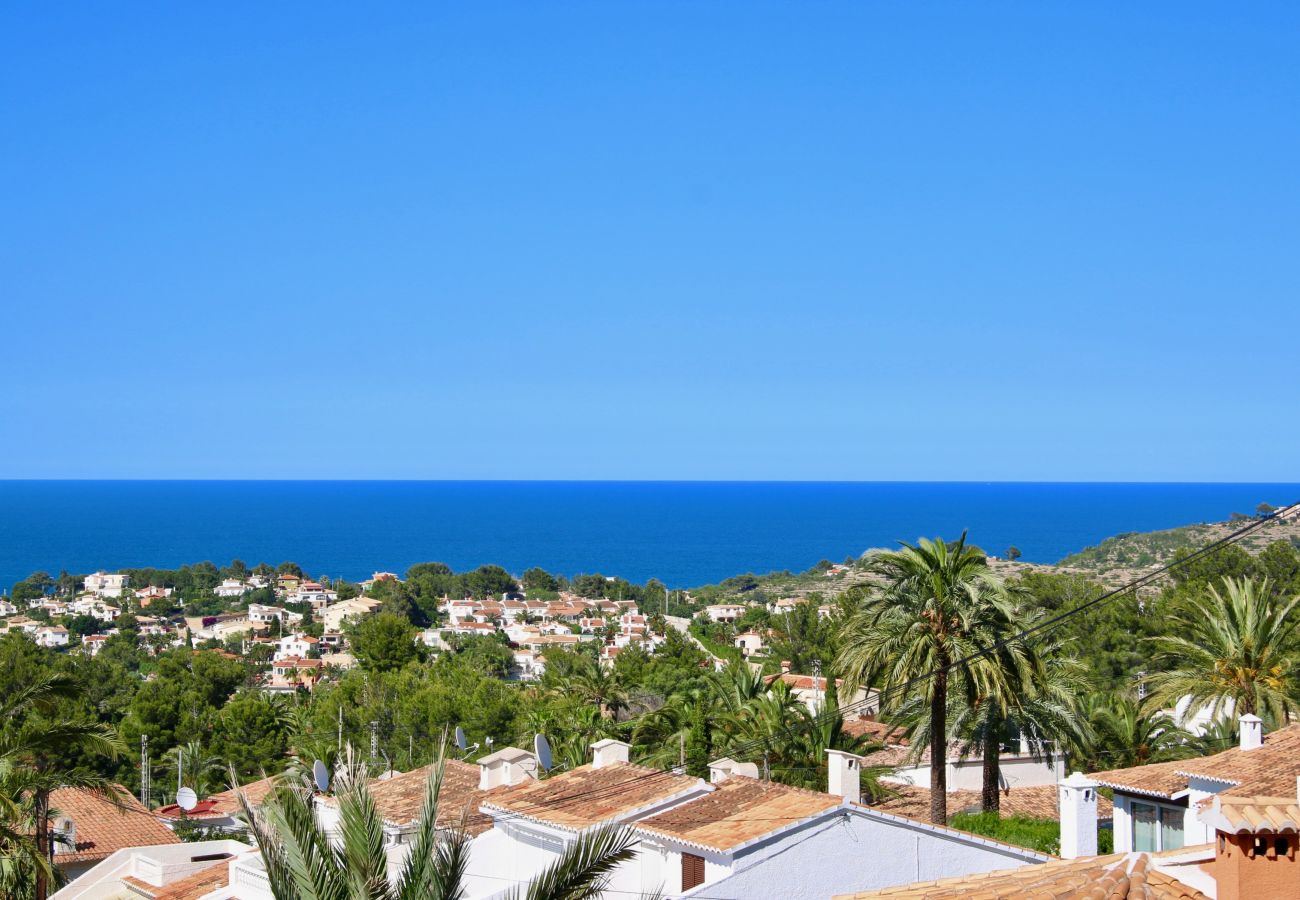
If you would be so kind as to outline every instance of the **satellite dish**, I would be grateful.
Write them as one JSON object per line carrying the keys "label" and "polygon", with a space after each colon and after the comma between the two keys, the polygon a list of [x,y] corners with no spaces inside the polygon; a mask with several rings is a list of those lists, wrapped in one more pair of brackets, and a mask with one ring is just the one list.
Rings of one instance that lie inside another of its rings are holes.
{"label": "satellite dish", "polygon": [[544,734],[539,733],[535,736],[534,743],[535,755],[542,769],[548,771],[552,768],[553,764],[552,754],[548,739]]}
{"label": "satellite dish", "polygon": [[488,748],[490,748],[494,742],[494,739],[489,736],[485,738],[485,742]]}
{"label": "satellite dish", "polygon": [[455,730],[454,736],[455,744],[463,752],[467,747],[466,737],[462,727],[457,726]]}
{"label": "satellite dish", "polygon": [[183,810],[187,812],[195,808],[198,799],[194,790],[188,787],[182,787],[177,791],[176,798],[176,804]]}
{"label": "satellite dish", "polygon": [[317,759],[313,764],[312,770],[313,774],[313,779],[318,790],[323,793],[329,792],[330,781],[329,772],[323,761]]}

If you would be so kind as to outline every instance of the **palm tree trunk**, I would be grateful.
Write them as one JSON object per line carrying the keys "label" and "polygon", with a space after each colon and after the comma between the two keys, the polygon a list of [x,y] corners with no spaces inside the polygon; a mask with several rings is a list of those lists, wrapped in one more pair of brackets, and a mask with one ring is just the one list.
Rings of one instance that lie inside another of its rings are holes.
{"label": "palm tree trunk", "polygon": [[946,702],[947,672],[941,667],[934,677],[930,714],[930,751],[931,755],[930,768],[930,817],[932,824],[947,825],[946,802],[946,752],[947,748],[946,731]]}
{"label": "palm tree trunk", "polygon": [[996,722],[987,722],[983,737],[982,791],[981,806],[983,812],[1000,813],[1000,741]]}
{"label": "palm tree trunk", "polygon": [[[37,851],[41,858],[48,860],[53,856],[50,851],[48,826],[49,792],[43,789],[39,789],[34,793],[35,839]],[[48,889],[47,879],[43,869],[37,868],[35,875],[35,882],[33,894],[34,900],[46,900]]]}

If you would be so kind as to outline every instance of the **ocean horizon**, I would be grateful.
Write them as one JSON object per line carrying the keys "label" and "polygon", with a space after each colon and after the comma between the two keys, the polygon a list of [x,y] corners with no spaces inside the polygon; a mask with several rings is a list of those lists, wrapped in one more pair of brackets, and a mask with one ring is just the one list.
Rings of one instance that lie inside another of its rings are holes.
{"label": "ocean horizon", "polygon": [[743,572],[796,571],[918,537],[954,537],[966,530],[971,541],[998,556],[1014,544],[1027,561],[1049,563],[1115,534],[1227,519],[1232,512],[1251,513],[1261,501],[1281,505],[1300,499],[1300,485],[1289,483],[1059,482],[630,481],[152,480],[0,480],[0,587],[6,588],[35,571],[82,573],[142,566],[174,567],[207,559],[221,566],[237,558],[249,563],[295,561],[311,574],[359,580],[379,569],[400,572],[417,562],[441,561],[460,571],[491,562],[518,573],[533,565],[567,576],[598,572],[640,582],[655,576],[675,588],[700,586]]}

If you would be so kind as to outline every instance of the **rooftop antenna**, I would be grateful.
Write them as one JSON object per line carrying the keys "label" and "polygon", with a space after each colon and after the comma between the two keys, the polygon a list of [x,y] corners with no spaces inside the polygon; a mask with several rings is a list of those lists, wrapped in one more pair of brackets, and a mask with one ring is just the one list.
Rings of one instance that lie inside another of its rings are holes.
{"label": "rooftop antenna", "polygon": [[548,740],[544,734],[539,733],[535,735],[534,744],[535,755],[539,764],[543,770],[548,771],[553,767],[553,761],[551,748]]}
{"label": "rooftop antenna", "polygon": [[313,776],[313,780],[317,789],[322,793],[329,793],[330,777],[328,769],[322,760],[318,759],[314,761],[312,769]]}
{"label": "rooftop antenna", "polygon": [[188,787],[183,787],[177,791],[176,798],[176,805],[186,812],[193,810],[197,804],[198,799],[194,790]]}

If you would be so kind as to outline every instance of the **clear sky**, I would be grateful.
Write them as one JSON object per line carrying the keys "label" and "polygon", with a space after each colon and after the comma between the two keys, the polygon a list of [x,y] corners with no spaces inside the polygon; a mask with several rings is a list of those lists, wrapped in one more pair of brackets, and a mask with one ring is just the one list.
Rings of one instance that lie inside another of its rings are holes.
{"label": "clear sky", "polygon": [[1300,3],[676,3],[4,4],[0,21],[0,477],[600,478],[1147,480],[1300,480],[1297,330],[1300,325]]}

